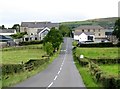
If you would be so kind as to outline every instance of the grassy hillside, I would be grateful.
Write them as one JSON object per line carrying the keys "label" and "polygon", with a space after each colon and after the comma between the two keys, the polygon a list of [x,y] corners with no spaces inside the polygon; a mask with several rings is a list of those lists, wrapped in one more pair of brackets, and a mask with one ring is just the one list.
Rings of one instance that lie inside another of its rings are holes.
{"label": "grassy hillside", "polygon": [[72,29],[73,29],[81,25],[99,25],[105,28],[112,27],[113,27],[115,22],[118,18],[116,17],[111,17],[109,18],[104,18],[92,19],[83,21],[79,21],[67,22],[63,22],[60,24],[65,25],[66,25],[70,27]]}

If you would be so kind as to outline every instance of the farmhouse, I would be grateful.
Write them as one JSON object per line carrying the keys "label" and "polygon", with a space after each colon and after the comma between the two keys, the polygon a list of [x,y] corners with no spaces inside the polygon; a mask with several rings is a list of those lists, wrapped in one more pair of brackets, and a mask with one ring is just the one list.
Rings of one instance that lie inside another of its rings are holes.
{"label": "farmhouse", "polygon": [[20,32],[27,32],[27,35],[24,36],[24,41],[37,40],[43,40],[44,36],[45,37],[52,27],[58,28],[59,27],[59,23],[44,22],[43,22],[23,22],[21,23]]}
{"label": "farmhouse", "polygon": [[75,30],[74,33],[74,40],[81,41],[100,41],[106,38],[105,36],[105,32],[104,28],[98,25],[83,25],[85,26],[80,26],[74,29]]}

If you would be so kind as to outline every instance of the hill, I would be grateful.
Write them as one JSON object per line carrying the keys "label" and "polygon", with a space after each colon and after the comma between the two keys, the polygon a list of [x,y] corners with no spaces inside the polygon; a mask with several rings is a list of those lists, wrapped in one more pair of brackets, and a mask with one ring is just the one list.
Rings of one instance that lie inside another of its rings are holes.
{"label": "hill", "polygon": [[72,29],[73,29],[79,26],[84,25],[99,25],[105,28],[107,28],[114,27],[115,21],[119,18],[115,17],[110,17],[108,18],[104,18],[92,19],[83,21],[79,21],[67,22],[63,22],[60,24],[65,25],[66,25]]}

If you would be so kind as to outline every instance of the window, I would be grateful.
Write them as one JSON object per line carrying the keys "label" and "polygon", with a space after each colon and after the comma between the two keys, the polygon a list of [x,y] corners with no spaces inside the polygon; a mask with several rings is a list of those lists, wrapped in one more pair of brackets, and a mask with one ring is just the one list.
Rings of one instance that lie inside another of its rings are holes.
{"label": "window", "polygon": [[90,29],[88,29],[88,32],[90,32]]}
{"label": "window", "polygon": [[82,29],[82,32],[84,32],[84,29]]}
{"label": "window", "polygon": [[98,35],[101,36],[100,32]]}
{"label": "window", "polygon": [[88,40],[89,40],[93,41],[93,36],[88,36]]}
{"label": "window", "polygon": [[37,37],[35,37],[35,40],[37,40]]}
{"label": "window", "polygon": [[33,35],[33,33],[29,34],[32,35]]}

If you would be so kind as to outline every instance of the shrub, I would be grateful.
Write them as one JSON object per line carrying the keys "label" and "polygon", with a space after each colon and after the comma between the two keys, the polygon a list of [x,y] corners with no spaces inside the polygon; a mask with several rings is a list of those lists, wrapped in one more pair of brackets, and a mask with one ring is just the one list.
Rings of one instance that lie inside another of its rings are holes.
{"label": "shrub", "polygon": [[16,73],[19,73],[24,71],[24,65],[20,64],[5,64],[3,65],[2,66],[2,74],[5,75]]}
{"label": "shrub", "polygon": [[26,45],[38,44],[42,44],[44,42],[42,41],[27,41],[25,42],[19,42],[20,47],[21,46]]}
{"label": "shrub", "polygon": [[116,81],[114,77],[109,75],[110,76],[105,76],[103,81],[102,82],[103,86],[107,89],[116,89]]}
{"label": "shrub", "polygon": [[49,56],[53,55],[53,52],[54,50],[51,43],[49,42],[47,42],[46,44],[45,42],[44,49]]}

